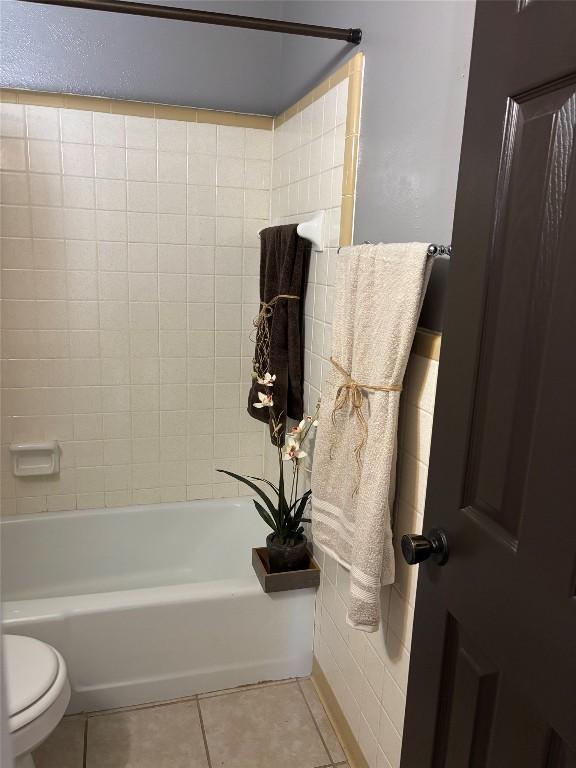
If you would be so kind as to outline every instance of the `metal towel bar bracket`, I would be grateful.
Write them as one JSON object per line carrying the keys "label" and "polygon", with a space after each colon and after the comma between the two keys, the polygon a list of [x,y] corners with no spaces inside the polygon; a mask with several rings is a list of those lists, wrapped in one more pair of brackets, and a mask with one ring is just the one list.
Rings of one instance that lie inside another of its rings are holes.
{"label": "metal towel bar bracket", "polygon": [[450,245],[447,246],[443,245],[430,244],[428,247],[427,252],[429,256],[444,255],[451,256],[451,250],[452,246]]}

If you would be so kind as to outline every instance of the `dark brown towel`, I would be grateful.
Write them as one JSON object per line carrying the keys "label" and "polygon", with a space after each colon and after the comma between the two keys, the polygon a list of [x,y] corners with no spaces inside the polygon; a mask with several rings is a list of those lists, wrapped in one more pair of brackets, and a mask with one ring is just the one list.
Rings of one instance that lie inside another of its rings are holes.
{"label": "dark brown towel", "polygon": [[[253,380],[248,399],[248,413],[262,422],[269,422],[271,414],[270,408],[254,408],[254,403],[259,403],[258,392],[273,393],[274,406],[272,410],[274,418],[285,425],[287,416],[300,421],[303,415],[303,391],[304,321],[303,316],[304,298],[310,254],[310,242],[299,237],[296,224],[265,228],[261,233],[260,288],[260,324],[256,331],[256,350],[254,360],[255,373],[262,377],[268,372],[276,376],[272,391]],[[262,349],[267,350],[266,334],[269,334],[269,354],[261,354]]]}

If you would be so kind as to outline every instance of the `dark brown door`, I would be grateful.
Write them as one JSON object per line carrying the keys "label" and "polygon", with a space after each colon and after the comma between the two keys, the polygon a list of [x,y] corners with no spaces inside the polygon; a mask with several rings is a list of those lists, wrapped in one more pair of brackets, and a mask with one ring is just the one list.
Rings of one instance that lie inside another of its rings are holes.
{"label": "dark brown door", "polygon": [[477,8],[455,217],[451,270],[440,366],[424,527],[445,529],[451,552],[444,567],[428,559],[420,567],[401,768],[573,768],[576,764],[576,17],[576,2],[480,0]]}

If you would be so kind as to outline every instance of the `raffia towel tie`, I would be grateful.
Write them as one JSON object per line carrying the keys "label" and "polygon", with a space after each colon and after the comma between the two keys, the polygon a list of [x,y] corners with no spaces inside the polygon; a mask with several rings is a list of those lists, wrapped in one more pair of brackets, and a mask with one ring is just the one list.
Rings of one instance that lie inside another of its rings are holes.
{"label": "raffia towel tie", "polygon": [[[394,384],[381,386],[362,384],[356,381],[332,356],[330,361],[334,368],[344,377],[345,381],[337,390],[331,417],[334,425],[336,424],[336,414],[347,406],[351,408],[361,426],[362,435],[360,441],[354,450],[357,464],[360,470],[362,466],[362,453],[368,437],[368,427],[362,409],[364,398],[364,392],[402,392],[402,386]],[[354,494],[358,491],[358,483],[354,490]]]}
{"label": "raffia towel tie", "polygon": [[253,322],[255,328],[259,329],[264,322],[272,316],[274,307],[280,299],[294,300],[298,300],[301,298],[295,295],[279,294],[268,302],[260,302],[260,309],[259,313]]}
{"label": "raffia towel tie", "polygon": [[255,353],[253,361],[254,373],[259,377],[263,377],[269,368],[270,342],[270,330],[268,320],[272,317],[275,305],[281,300],[300,300],[300,296],[285,294],[279,294],[273,298],[268,302],[261,301],[259,312],[253,323],[255,330],[249,339],[255,343]]}

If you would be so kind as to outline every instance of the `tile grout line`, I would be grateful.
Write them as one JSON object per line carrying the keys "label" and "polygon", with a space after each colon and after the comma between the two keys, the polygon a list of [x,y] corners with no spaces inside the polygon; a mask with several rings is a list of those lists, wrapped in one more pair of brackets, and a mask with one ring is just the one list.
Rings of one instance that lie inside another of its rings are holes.
{"label": "tile grout line", "polygon": [[177,704],[212,698],[261,688],[279,686],[295,682],[295,678],[288,678],[284,680],[274,681],[263,683],[250,684],[233,688],[207,692],[165,700],[148,702],[109,709],[91,711],[83,714],[88,719],[119,714],[125,712],[138,711],[153,708],[157,708],[169,706]]}
{"label": "tile grout line", "polygon": [[297,686],[303,699],[307,709],[311,717],[322,744],[331,762],[330,762],[329,766],[333,766],[333,761],[331,753],[327,746],[327,745],[318,725],[311,708],[308,702],[300,684],[300,680],[296,679]]}
{"label": "tile grout line", "polygon": [[248,684],[239,686],[233,688],[198,694],[199,700],[203,700],[217,697],[225,695],[230,695],[234,693],[241,693],[248,691],[294,683],[297,678],[287,678],[283,680],[263,682],[263,683]]}
{"label": "tile grout line", "polygon": [[139,711],[158,708],[194,701],[197,697],[196,693],[195,695],[180,697],[163,701],[155,701],[109,709],[97,710],[85,713],[85,718],[90,719],[120,714],[128,712]]}
{"label": "tile grout line", "polygon": [[196,700],[199,717],[200,724],[203,738],[207,760],[208,768],[212,768],[212,764],[208,746],[205,728],[202,715],[200,704],[200,699],[196,695]]}

